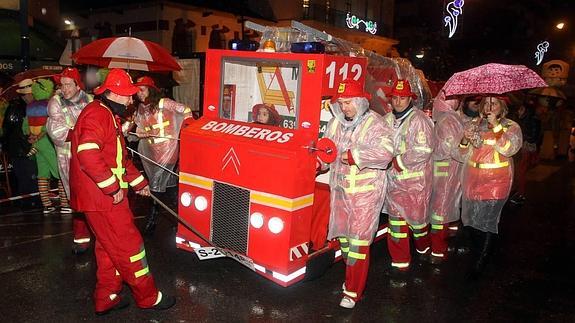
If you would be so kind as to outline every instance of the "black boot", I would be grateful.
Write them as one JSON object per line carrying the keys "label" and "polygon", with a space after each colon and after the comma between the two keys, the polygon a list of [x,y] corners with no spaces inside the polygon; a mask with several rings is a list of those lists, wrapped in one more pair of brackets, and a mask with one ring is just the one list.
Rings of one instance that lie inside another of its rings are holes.
{"label": "black boot", "polygon": [[158,220],[159,214],[159,205],[154,201],[151,211],[147,218],[146,225],[144,231],[144,235],[149,236],[153,235]]}
{"label": "black boot", "polygon": [[486,266],[490,259],[491,253],[495,239],[497,234],[475,230],[474,257],[474,261],[472,265],[468,274],[468,278],[471,280],[476,280],[480,278],[484,271]]}

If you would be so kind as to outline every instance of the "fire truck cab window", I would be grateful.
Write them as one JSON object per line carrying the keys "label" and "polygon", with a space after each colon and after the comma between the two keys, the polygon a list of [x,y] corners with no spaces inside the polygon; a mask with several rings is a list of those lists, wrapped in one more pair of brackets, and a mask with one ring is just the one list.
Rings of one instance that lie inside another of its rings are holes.
{"label": "fire truck cab window", "polygon": [[221,118],[244,122],[264,124],[291,129],[297,128],[297,123],[299,108],[300,80],[300,62],[272,60],[267,61],[230,58],[224,60],[223,66],[221,96],[219,114]]}

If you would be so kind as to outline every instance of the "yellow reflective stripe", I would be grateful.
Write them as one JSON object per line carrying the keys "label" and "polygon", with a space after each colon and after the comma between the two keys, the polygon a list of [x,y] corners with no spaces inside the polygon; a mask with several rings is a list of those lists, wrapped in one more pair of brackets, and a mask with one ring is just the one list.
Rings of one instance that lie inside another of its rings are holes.
{"label": "yellow reflective stripe", "polygon": [[414,238],[417,238],[425,236],[429,233],[428,232],[424,232],[422,233],[413,233]]}
{"label": "yellow reflective stripe", "polygon": [[349,252],[349,247],[341,247],[340,250],[345,253]]}
{"label": "yellow reflective stripe", "polygon": [[357,173],[353,172],[349,175],[345,175],[345,179],[350,180],[360,180],[374,178],[377,176],[376,172],[369,172],[362,174],[357,175]]}
{"label": "yellow reflective stripe", "polygon": [[345,290],[344,289],[343,293],[353,298],[357,298],[357,293]]}
{"label": "yellow reflective stripe", "polygon": [[500,132],[503,128],[504,127],[500,124],[498,125],[492,129],[494,133],[496,133]]}
{"label": "yellow reflective stripe", "polygon": [[334,120],[331,126],[330,131],[330,135],[332,136],[334,135],[337,128],[338,121],[334,117],[333,121]]}
{"label": "yellow reflective stripe", "polygon": [[159,109],[163,109],[164,105],[164,102],[165,98],[161,98],[158,103],[158,105]]}
{"label": "yellow reflective stripe", "polygon": [[401,159],[401,155],[397,155],[399,156],[396,156],[396,160],[399,167],[403,170],[407,169],[406,168]]}
{"label": "yellow reflective stripe", "polygon": [[365,136],[366,133],[369,127],[373,121],[373,116],[370,115],[368,119],[364,125],[360,134],[359,141],[362,141]]}
{"label": "yellow reflective stripe", "polygon": [[345,188],[344,187],[344,191],[349,194],[361,193],[371,191],[375,189],[375,186],[373,185],[367,185],[365,186]]}
{"label": "yellow reflective stripe", "polygon": [[478,163],[471,161],[469,161],[468,164],[473,167],[483,169],[492,169],[501,168],[509,166],[509,162],[508,161],[497,163]]}
{"label": "yellow reflective stripe", "polygon": [[432,149],[428,147],[424,146],[417,146],[413,148],[417,151],[431,153],[432,151]]}
{"label": "yellow reflective stripe", "polygon": [[353,245],[358,246],[369,246],[369,242],[368,240],[350,239],[350,243]]}
{"label": "yellow reflective stripe", "polygon": [[347,238],[343,237],[341,237],[337,239],[341,242],[348,242]]}
{"label": "yellow reflective stripe", "polygon": [[149,268],[148,266],[144,268],[143,269],[136,272],[135,274],[135,278],[138,278],[149,273]]}
{"label": "yellow reflective stripe", "polygon": [[509,140],[507,140],[505,145],[504,145],[502,149],[504,150],[508,150],[509,149],[511,145],[511,141]]}
{"label": "yellow reflective stripe", "polygon": [[414,229],[418,230],[423,229],[427,227],[427,224],[422,224],[418,225],[410,225],[411,228]]}
{"label": "yellow reflective stripe", "polygon": [[180,172],[180,177],[179,175],[180,183],[193,186],[211,191],[213,188],[213,180],[208,178],[203,177],[194,175],[188,173]]}
{"label": "yellow reflective stripe", "polygon": [[392,261],[391,266],[398,268],[405,268],[409,267],[410,263],[409,262],[403,263],[393,262]]}
{"label": "yellow reflective stripe", "polygon": [[123,175],[125,171],[125,170],[122,166],[122,148],[120,138],[118,135],[117,140],[116,163],[117,167],[111,169],[114,174],[115,174],[119,181],[119,184],[121,188],[128,188],[128,183],[126,183],[123,179]]}
{"label": "yellow reflective stripe", "polygon": [[450,165],[450,162],[448,161],[437,161],[433,163],[438,167],[445,167]]}
{"label": "yellow reflective stripe", "polygon": [[431,227],[432,230],[442,230],[444,226],[441,224],[432,224]]}
{"label": "yellow reflective stripe", "polygon": [[444,217],[439,215],[435,213],[432,214],[432,219],[439,221],[443,221],[444,219]]}
{"label": "yellow reflective stripe", "polygon": [[145,251],[145,249],[142,250],[142,251],[135,255],[130,257],[130,262],[132,263],[140,260],[144,258],[146,254]]}
{"label": "yellow reflective stripe", "polygon": [[390,231],[390,235],[395,238],[407,238],[407,233],[396,232]]}
{"label": "yellow reflective stripe", "polygon": [[349,258],[353,258],[357,259],[364,260],[366,259],[366,255],[364,254],[353,252],[349,252],[348,255]]}
{"label": "yellow reflective stripe", "polygon": [[289,211],[294,211],[311,206],[314,200],[314,195],[312,194],[307,195],[292,199],[277,195],[262,192],[252,191],[250,193],[250,200],[251,202],[284,210]]}
{"label": "yellow reflective stripe", "polygon": [[494,139],[485,139],[484,141],[483,139],[483,144],[490,145],[494,145],[496,144],[496,140]]}
{"label": "yellow reflective stripe", "polygon": [[143,175],[141,175],[139,176],[128,184],[133,187],[138,185],[139,184],[143,181],[144,181],[144,179]]}
{"label": "yellow reflective stripe", "polygon": [[84,150],[96,149],[100,149],[99,145],[95,143],[84,143],[79,145],[78,144],[77,151],[78,153]]}
{"label": "yellow reflective stripe", "polygon": [[163,130],[165,128],[163,127],[169,126],[170,122],[168,121],[166,121],[164,122],[152,125],[152,129],[159,129]]}
{"label": "yellow reflective stripe", "polygon": [[446,171],[441,171],[440,172],[439,167],[448,167],[450,163],[447,161],[436,161],[438,162],[434,162],[434,166],[433,173],[435,177],[444,177],[448,176],[448,172]]}
{"label": "yellow reflective stripe", "polygon": [[105,180],[98,183],[97,184],[98,187],[101,188],[105,188],[115,183],[116,181],[116,177],[117,176],[113,175],[111,177]]}
{"label": "yellow reflective stripe", "polygon": [[389,224],[393,226],[400,226],[405,225],[408,223],[404,220],[389,220]]}
{"label": "yellow reflective stripe", "polygon": [[405,171],[397,175],[396,176],[397,179],[402,180],[414,178],[419,177],[424,175],[423,171],[413,172],[412,172]]}

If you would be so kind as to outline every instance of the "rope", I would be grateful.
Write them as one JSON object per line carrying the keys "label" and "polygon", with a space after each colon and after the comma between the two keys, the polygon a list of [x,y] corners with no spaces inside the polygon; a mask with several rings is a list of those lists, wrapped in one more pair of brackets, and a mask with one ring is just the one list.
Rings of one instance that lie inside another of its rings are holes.
{"label": "rope", "polygon": [[175,176],[179,177],[179,174],[178,174],[158,163],[140,153],[129,147],[126,147],[127,149],[143,158],[148,161],[165,170]]}
{"label": "rope", "polygon": [[[163,136],[148,134],[147,135],[148,137],[161,138],[169,139],[172,140],[176,140],[180,141],[180,138],[176,138]],[[140,138],[137,133],[133,132],[128,132],[128,134],[134,135]]]}
{"label": "rope", "polygon": [[[40,193],[38,192],[34,192],[36,193],[25,194],[18,196],[8,198],[0,199],[0,204],[3,203],[16,200],[23,199],[39,195]],[[50,192],[54,192],[59,190],[58,189],[51,189]]]}

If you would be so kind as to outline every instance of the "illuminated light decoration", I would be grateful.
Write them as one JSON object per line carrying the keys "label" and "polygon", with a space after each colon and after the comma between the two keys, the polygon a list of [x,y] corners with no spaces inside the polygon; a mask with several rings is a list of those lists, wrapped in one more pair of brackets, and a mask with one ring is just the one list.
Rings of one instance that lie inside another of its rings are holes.
{"label": "illuminated light decoration", "polygon": [[262,227],[264,223],[264,218],[262,214],[258,212],[254,212],[250,217],[250,222],[253,227],[258,229]]}
{"label": "illuminated light decoration", "polygon": [[350,15],[350,13],[347,13],[346,21],[347,25],[348,28],[353,29],[360,29],[359,24],[363,23],[365,27],[365,31],[370,33],[372,34],[376,34],[377,32],[377,23],[373,21],[365,21],[361,19],[354,15]]}
{"label": "illuminated light decoration", "polygon": [[547,41],[545,41],[537,45],[537,50],[535,53],[535,57],[537,61],[536,65],[540,65],[542,62],[544,58],[545,53],[547,52],[550,45],[551,44]]}
{"label": "illuminated light decoration", "polygon": [[183,206],[188,207],[191,205],[192,199],[192,195],[188,192],[183,192],[180,198],[180,202],[181,202]]}
{"label": "illuminated light decoration", "polygon": [[208,203],[207,199],[203,196],[198,196],[194,201],[194,205],[197,210],[199,211],[203,211],[207,209]]}
{"label": "illuminated light decoration", "polygon": [[447,14],[444,19],[445,26],[449,28],[449,38],[451,38],[455,33],[457,29],[458,25],[458,18],[463,12],[464,0],[455,0],[448,3],[446,7]]}

